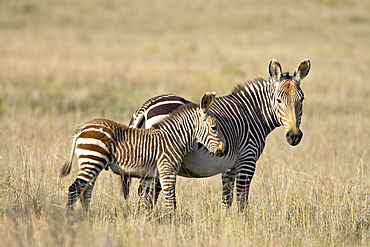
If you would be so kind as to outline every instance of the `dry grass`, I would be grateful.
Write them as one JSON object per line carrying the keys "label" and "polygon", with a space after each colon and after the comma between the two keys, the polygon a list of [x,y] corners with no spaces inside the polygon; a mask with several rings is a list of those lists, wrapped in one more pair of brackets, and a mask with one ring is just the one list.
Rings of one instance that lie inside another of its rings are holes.
{"label": "dry grass", "polygon": [[[366,246],[370,245],[370,131],[370,88],[367,81],[369,77],[370,4],[366,1],[358,0],[275,1],[172,1],[56,1],[18,1],[2,0],[0,6],[0,238],[4,246],[185,246],[189,245],[198,246]],[[206,179],[189,179],[179,178],[177,194],[179,210],[175,222],[167,222],[154,218],[163,214],[162,197],[152,220],[133,214],[136,206],[135,184],[127,203],[122,199],[115,175],[107,172],[101,173],[94,191],[89,219],[67,221],[64,216],[67,189],[74,179],[76,172],[62,181],[58,181],[58,172],[67,155],[73,128],[84,121],[97,117],[106,117],[126,124],[134,110],[149,97],[163,93],[178,93],[196,102],[205,91],[216,91],[219,95],[228,94],[235,84],[257,76],[267,77],[267,66],[272,57],[279,59],[285,69],[292,72],[305,57],[310,58],[313,66],[310,75],[301,83],[306,95],[302,128],[304,136],[301,144],[293,148],[285,142],[283,129],[278,129],[268,137],[266,149],[259,161],[252,185],[249,209],[247,215],[239,215],[234,208],[227,214],[220,212],[221,185],[219,176]]]}

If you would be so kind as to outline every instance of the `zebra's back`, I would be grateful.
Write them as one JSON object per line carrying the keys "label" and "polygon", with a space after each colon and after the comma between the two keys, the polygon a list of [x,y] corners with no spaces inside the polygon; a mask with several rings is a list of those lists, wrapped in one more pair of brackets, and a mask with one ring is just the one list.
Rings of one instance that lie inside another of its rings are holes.
{"label": "zebra's back", "polygon": [[169,114],[179,107],[188,103],[192,103],[184,98],[171,94],[164,94],[152,98],[139,108],[137,110],[133,115],[129,124],[130,127],[141,128],[149,128],[153,125],[158,122],[165,117],[169,116]]}
{"label": "zebra's back", "polygon": [[84,157],[90,160],[85,161],[89,164],[94,163],[101,170],[110,166],[113,172],[118,173],[123,173],[135,177],[156,176],[155,167],[155,161],[160,143],[160,131],[152,129],[134,129],[129,127],[107,119],[94,119],[81,126],[78,134],[75,153],[79,161],[79,165],[83,167],[85,162]]}

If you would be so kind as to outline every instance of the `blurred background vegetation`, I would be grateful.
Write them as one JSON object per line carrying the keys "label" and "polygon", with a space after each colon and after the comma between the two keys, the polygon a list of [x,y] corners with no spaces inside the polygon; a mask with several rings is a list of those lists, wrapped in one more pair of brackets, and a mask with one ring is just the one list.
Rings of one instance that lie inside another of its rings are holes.
{"label": "blurred background vegetation", "polygon": [[[267,64],[274,56],[290,71],[295,69],[296,64],[306,57],[312,60],[314,73],[305,87],[309,97],[322,98],[321,102],[307,100],[311,104],[344,106],[344,109],[331,109],[338,111],[344,110],[353,105],[363,110],[364,104],[356,100],[369,95],[368,87],[361,89],[361,83],[367,74],[369,56],[366,50],[369,38],[369,3],[365,1],[316,1],[297,1],[293,4],[289,1],[216,1],[210,4],[206,1],[180,2],[162,1],[158,2],[116,1],[0,1],[1,55],[0,78],[2,83],[1,98],[1,112],[17,111],[66,112],[80,111],[86,114],[100,110],[107,114],[124,114],[123,119],[127,121],[128,116],[124,112],[131,112],[144,100],[159,93],[170,92],[179,93],[194,100],[205,91],[216,90],[222,94],[228,93],[235,84],[257,76],[267,77]],[[335,94],[338,98],[325,100],[327,93]],[[197,85],[197,91],[195,95],[192,85]]]}
{"label": "blurred background vegetation", "polygon": [[[370,243],[369,217],[370,171],[369,145],[370,141],[370,88],[368,84],[370,57],[370,1],[357,0],[269,1],[265,0],[229,1],[219,0],[211,1],[144,1],[94,0],[88,1],[0,0],[0,195],[1,235],[5,242],[11,245],[41,246],[82,244],[119,246],[124,244],[181,245],[192,243],[199,246],[252,245],[366,245]],[[61,215],[65,204],[67,188],[73,180],[72,175],[61,182],[57,181],[59,170],[69,150],[69,142],[74,126],[92,118],[105,117],[127,124],[133,112],[148,98],[163,93],[175,93],[197,102],[205,91],[216,91],[218,95],[228,94],[236,84],[257,77],[268,78],[267,65],[272,58],[278,59],[286,71],[293,72],[304,58],[310,58],[313,69],[301,85],[305,93],[304,112],[302,127],[304,137],[301,144],[294,148],[285,143],[283,129],[278,129],[268,137],[266,149],[259,162],[251,191],[250,211],[247,218],[241,218],[233,210],[229,219],[220,213],[220,176],[208,179],[178,179],[178,198],[180,221],[172,227],[142,222],[129,214],[135,206],[135,186],[133,186],[131,206],[124,205],[115,177],[107,173],[101,174],[94,192],[91,225],[79,222],[69,225]],[[94,232],[108,233],[95,236]]]}

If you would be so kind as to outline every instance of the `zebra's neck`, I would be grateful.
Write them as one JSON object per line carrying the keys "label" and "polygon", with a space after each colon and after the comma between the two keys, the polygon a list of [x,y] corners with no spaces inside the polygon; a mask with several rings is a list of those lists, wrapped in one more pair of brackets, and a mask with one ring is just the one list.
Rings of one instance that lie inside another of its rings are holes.
{"label": "zebra's neck", "polygon": [[193,147],[195,143],[195,123],[199,121],[196,119],[197,113],[197,104],[189,104],[185,106],[182,106],[177,110],[167,117],[153,126],[154,128],[159,129],[164,132],[168,135],[173,145],[175,145],[184,154],[190,151]]}
{"label": "zebra's neck", "polygon": [[267,135],[277,127],[281,126],[281,122],[278,116],[278,109],[275,102],[276,100],[275,92],[276,88],[275,83],[271,81],[266,81],[261,78],[256,78],[255,80],[249,81],[242,85],[237,85],[234,89],[231,94],[245,107],[250,115],[257,118],[263,126],[264,130],[265,130]]}

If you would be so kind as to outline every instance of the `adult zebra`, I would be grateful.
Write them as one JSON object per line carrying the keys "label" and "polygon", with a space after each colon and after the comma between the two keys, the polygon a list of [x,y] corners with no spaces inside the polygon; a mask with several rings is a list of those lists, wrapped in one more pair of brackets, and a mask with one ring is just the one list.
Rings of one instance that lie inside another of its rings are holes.
{"label": "adult zebra", "polygon": [[77,128],[73,141],[69,159],[64,165],[59,176],[63,177],[70,173],[74,154],[78,157],[79,171],[77,178],[69,188],[67,208],[69,213],[80,196],[84,212],[87,213],[92,191],[97,177],[102,170],[110,167],[113,172],[120,175],[123,181],[129,176],[154,179],[162,184],[167,209],[172,210],[176,209],[175,194],[175,187],[176,175],[180,168],[182,159],[186,153],[192,150],[196,142],[200,142],[211,152],[217,156],[222,156],[226,144],[218,135],[218,127],[216,118],[209,110],[215,99],[215,94],[208,93],[203,96],[200,107],[196,104],[190,104],[180,107],[167,118],[157,123],[151,129],[134,129],[107,119],[97,119],[89,121]]}
{"label": "adult zebra", "polygon": [[[268,81],[258,78],[235,87],[229,95],[217,97],[211,109],[218,121],[221,134],[225,137],[226,149],[223,157],[216,157],[200,145],[196,145],[193,151],[189,153],[184,157],[181,169],[178,175],[197,178],[211,176],[222,173],[223,192],[222,197],[222,205],[225,210],[231,206],[233,198],[233,190],[236,182],[236,196],[239,211],[243,211],[247,204],[250,185],[255,171],[256,163],[264,148],[267,135],[276,128],[283,125],[285,129],[287,142],[293,146],[299,144],[303,135],[300,129],[302,110],[302,103],[304,95],[299,82],[306,77],[311,67],[310,61],[306,59],[301,63],[293,74],[283,73],[281,64],[273,58],[269,65],[269,71],[270,77]],[[135,112],[130,123],[130,127],[147,128],[157,119],[169,113],[166,109],[171,109],[172,102],[176,101],[178,105],[187,103],[185,99],[179,96],[169,95],[163,95],[149,100]],[[142,204],[152,201],[156,201],[160,189],[160,184],[155,183],[155,191],[151,181],[143,179],[139,188],[140,199]],[[166,108],[162,106],[167,104]]]}

